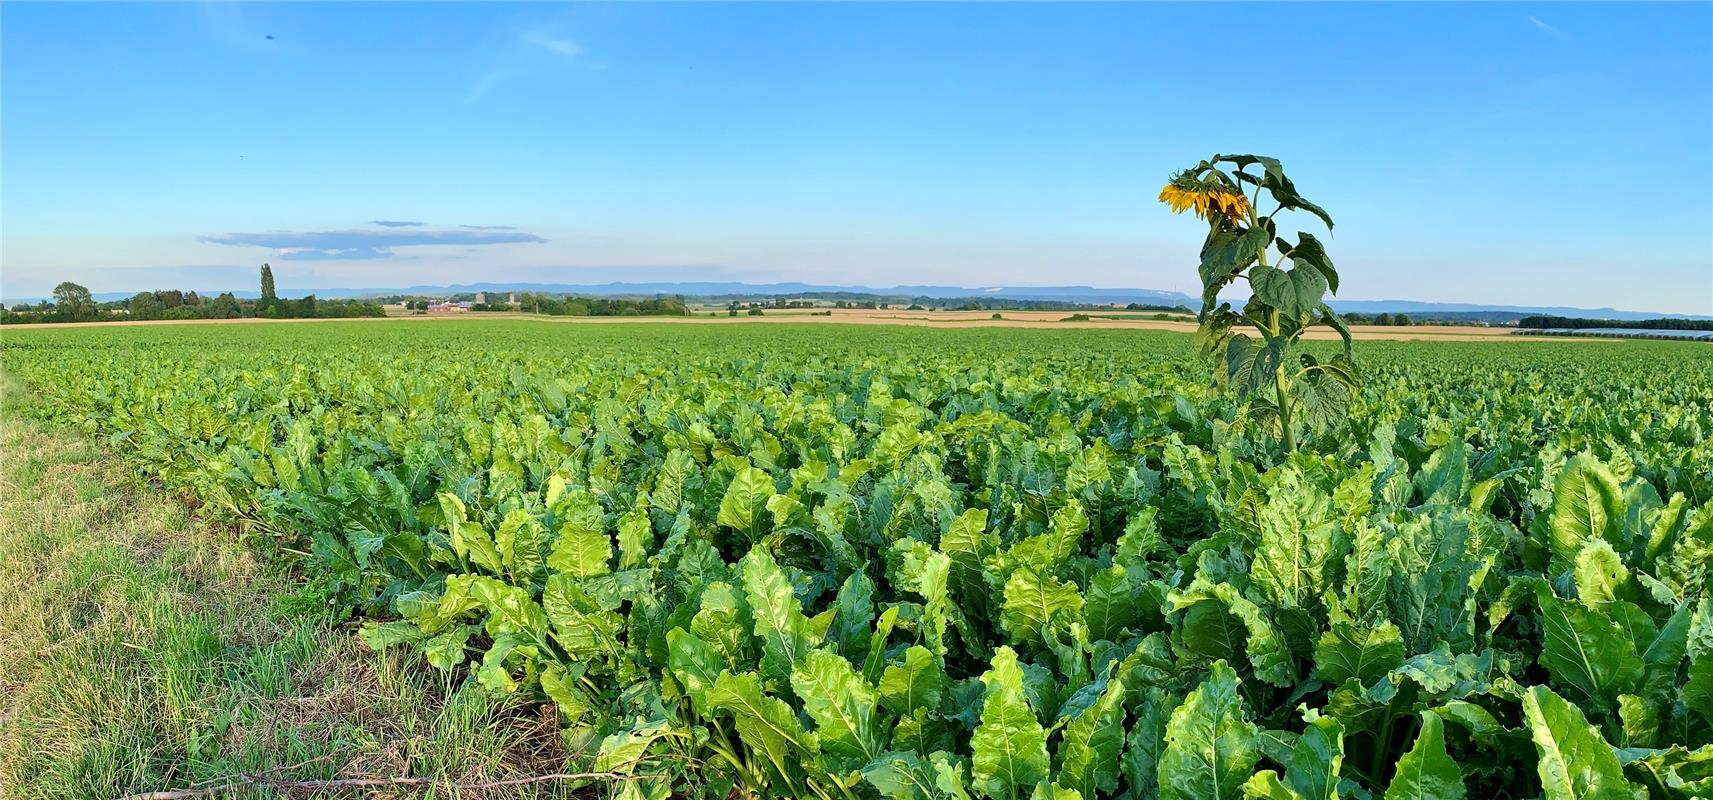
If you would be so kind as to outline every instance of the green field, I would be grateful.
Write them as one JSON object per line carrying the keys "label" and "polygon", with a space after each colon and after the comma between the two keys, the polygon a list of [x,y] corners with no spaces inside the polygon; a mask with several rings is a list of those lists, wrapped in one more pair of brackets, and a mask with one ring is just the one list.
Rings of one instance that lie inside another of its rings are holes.
{"label": "green field", "polygon": [[[1165,332],[810,325],[552,325],[523,319],[4,331],[0,356],[9,383],[7,473],[0,591],[33,602],[11,619],[0,735],[0,775],[39,797],[176,788],[275,767],[274,780],[386,776],[425,781],[386,790],[457,796],[454,785],[558,772],[604,775],[551,786],[594,794],[854,798],[1520,798],[1699,797],[1713,789],[1713,348],[1665,342],[1357,342],[1365,383],[1348,414],[1305,421],[1304,450],[1290,456],[1209,381],[1187,335]],[[117,491],[161,514],[114,557],[155,567],[119,581],[137,596],[103,596],[102,613],[55,613],[53,599],[101,592],[36,568],[126,515],[123,504],[67,527],[45,486],[60,468],[29,453],[68,447],[105,469],[63,490],[80,503]],[[149,587],[179,585],[180,562],[203,549],[259,563],[217,570],[216,608],[176,607]],[[396,688],[391,706],[332,709],[344,669]],[[160,637],[161,624],[192,632],[166,663],[132,655],[127,637]],[[160,625],[101,620],[163,603]],[[301,704],[320,712],[300,719],[269,710]]]}

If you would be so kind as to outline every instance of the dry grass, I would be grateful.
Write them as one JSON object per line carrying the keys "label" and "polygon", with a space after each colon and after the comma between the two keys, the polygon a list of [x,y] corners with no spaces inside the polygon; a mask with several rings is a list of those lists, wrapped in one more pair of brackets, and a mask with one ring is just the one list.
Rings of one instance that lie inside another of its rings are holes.
{"label": "dry grass", "polygon": [[[228,529],[198,520],[167,493],[151,486],[81,436],[51,430],[19,413],[23,395],[14,384],[0,383],[0,595],[0,752],[0,798],[88,798],[223,782],[241,773],[296,779],[418,776],[465,784],[555,771],[565,764],[553,718],[453,679],[402,653],[374,654],[302,594],[285,564],[269,562]],[[363,797],[449,797],[448,792],[430,787],[368,792]],[[569,795],[571,787],[545,785],[524,796]],[[257,789],[228,796],[272,797],[272,791]]]}

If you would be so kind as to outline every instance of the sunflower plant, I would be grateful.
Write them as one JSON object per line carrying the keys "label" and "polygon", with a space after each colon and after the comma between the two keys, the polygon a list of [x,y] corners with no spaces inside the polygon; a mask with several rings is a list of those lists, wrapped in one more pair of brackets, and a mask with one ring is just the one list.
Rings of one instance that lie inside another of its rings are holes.
{"label": "sunflower plant", "polygon": [[[1200,253],[1202,303],[1196,340],[1201,356],[1216,360],[1215,383],[1231,388],[1259,422],[1276,430],[1286,451],[1295,452],[1300,424],[1320,428],[1342,416],[1360,382],[1347,326],[1324,300],[1338,291],[1339,277],[1321,241],[1310,233],[1298,231],[1294,240],[1279,234],[1276,218],[1284,212],[1305,212],[1319,218],[1330,232],[1334,222],[1326,211],[1302,197],[1275,158],[1251,155],[1217,155],[1173,176],[1158,197],[1176,213],[1192,211],[1210,228]],[[1339,332],[1344,350],[1325,362],[1304,351],[1291,358],[1290,351],[1307,329],[1322,324]],[[1239,309],[1219,300],[1220,291],[1240,280],[1247,280],[1252,296]],[[1262,214],[1262,205],[1274,206]]]}

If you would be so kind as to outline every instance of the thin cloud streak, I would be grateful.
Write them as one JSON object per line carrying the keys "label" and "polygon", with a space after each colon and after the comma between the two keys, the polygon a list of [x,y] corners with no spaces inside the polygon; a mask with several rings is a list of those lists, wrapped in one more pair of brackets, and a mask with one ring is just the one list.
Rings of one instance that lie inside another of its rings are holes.
{"label": "thin cloud streak", "polygon": [[575,59],[582,51],[581,46],[575,42],[568,39],[552,37],[541,31],[532,31],[524,37],[526,41],[566,60]]}
{"label": "thin cloud streak", "polygon": [[554,26],[541,26],[525,32],[512,41],[460,99],[461,105],[471,105],[482,99],[488,92],[505,83],[526,77],[539,69],[543,54],[565,65],[575,62],[583,52],[583,47],[577,42],[554,32]]}
{"label": "thin cloud streak", "polygon": [[1571,37],[1562,31],[1532,15],[1528,15],[1527,20],[1540,30],[1561,41],[1569,41]]}
{"label": "thin cloud streak", "polygon": [[198,237],[201,242],[228,246],[272,248],[282,260],[368,260],[393,258],[395,247],[434,246],[454,246],[473,247],[525,243],[543,243],[548,240],[534,234],[517,231],[508,225],[477,229],[466,227],[453,229],[385,230],[358,229],[323,231],[278,231],[258,233],[228,233]]}

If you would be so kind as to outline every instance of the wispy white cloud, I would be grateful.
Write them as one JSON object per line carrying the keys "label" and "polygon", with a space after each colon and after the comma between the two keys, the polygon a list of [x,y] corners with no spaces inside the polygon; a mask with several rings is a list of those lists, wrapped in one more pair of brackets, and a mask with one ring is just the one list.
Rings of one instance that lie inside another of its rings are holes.
{"label": "wispy white cloud", "polygon": [[524,37],[526,41],[564,59],[569,60],[576,58],[582,51],[581,45],[571,40],[563,38],[556,38],[542,31],[532,31]]}
{"label": "wispy white cloud", "polygon": [[461,104],[468,105],[479,101],[492,89],[507,82],[525,77],[543,68],[543,58],[549,58],[561,64],[576,62],[583,53],[583,46],[560,33],[552,26],[540,26],[510,38],[488,69],[481,74],[470,88],[460,99]]}
{"label": "wispy white cloud", "polygon": [[1551,36],[1562,41],[1569,41],[1571,37],[1568,34],[1532,15],[1528,15],[1527,20],[1537,28]]}
{"label": "wispy white cloud", "polygon": [[356,260],[393,258],[395,247],[452,245],[465,247],[523,243],[545,243],[545,239],[535,234],[519,232],[512,226],[460,226],[455,229],[417,229],[418,223],[406,223],[408,230],[393,225],[390,230],[354,229],[323,231],[276,231],[261,233],[229,233],[198,237],[200,242],[231,246],[272,248],[278,258],[292,260]]}

